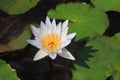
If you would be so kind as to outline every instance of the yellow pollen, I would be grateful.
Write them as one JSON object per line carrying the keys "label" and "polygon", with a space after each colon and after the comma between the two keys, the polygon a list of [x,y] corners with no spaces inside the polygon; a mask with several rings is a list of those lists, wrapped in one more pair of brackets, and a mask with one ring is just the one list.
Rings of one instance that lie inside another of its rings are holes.
{"label": "yellow pollen", "polygon": [[43,36],[42,44],[43,46],[47,51],[54,52],[58,50],[61,44],[61,41],[60,36],[53,34],[49,34],[51,35],[48,35],[44,37]]}

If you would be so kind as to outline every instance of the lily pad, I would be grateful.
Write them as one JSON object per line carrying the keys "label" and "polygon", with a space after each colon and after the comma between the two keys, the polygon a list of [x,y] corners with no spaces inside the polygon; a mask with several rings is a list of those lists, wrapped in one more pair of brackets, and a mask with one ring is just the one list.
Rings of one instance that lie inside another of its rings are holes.
{"label": "lily pad", "polygon": [[27,42],[28,38],[29,40],[32,34],[31,35],[31,31],[30,26],[26,26],[23,31],[22,34],[15,39],[9,42],[8,44],[4,45],[0,45],[0,52],[2,52],[14,50],[21,49],[26,47],[28,43]]}
{"label": "lily pad", "polygon": [[48,14],[50,18],[55,18],[61,20],[69,20],[69,33],[76,32],[77,34],[75,39],[76,41],[83,38],[87,37],[91,38],[99,34],[103,34],[108,26],[109,24],[108,19],[105,13],[105,12],[102,11],[95,8],[94,8],[88,4],[76,3],[71,3],[67,4],[62,4],[58,6],[57,6],[55,10],[54,9],[49,11]]}
{"label": "lily pad", "polygon": [[98,7],[106,11],[119,11],[120,13],[120,0],[91,0],[91,3],[96,7]]}
{"label": "lily pad", "polygon": [[116,35],[115,36],[110,38],[108,37],[101,36],[97,37],[94,39],[90,41],[86,44],[84,48],[83,48],[77,53],[78,55],[76,57],[76,61],[74,63],[73,76],[73,80],[78,80],[79,77],[79,80],[105,80],[109,77],[111,76],[115,79],[113,80],[120,80],[120,33]]}
{"label": "lily pad", "polygon": [[39,0],[0,0],[0,9],[8,13],[9,14],[14,15],[19,14],[23,14],[24,13],[33,7],[36,6]]}
{"label": "lily pad", "polygon": [[2,60],[0,58],[0,80],[20,80],[17,76],[15,71],[12,70],[10,66],[11,65],[9,65]]}

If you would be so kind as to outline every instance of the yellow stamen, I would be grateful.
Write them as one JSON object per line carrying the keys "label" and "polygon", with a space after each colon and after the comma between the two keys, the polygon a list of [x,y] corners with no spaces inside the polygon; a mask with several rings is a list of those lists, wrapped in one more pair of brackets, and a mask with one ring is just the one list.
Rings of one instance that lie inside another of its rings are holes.
{"label": "yellow stamen", "polygon": [[61,44],[61,41],[60,36],[54,34],[50,34],[50,35],[45,36],[42,41],[43,46],[47,51],[54,52],[58,50]]}

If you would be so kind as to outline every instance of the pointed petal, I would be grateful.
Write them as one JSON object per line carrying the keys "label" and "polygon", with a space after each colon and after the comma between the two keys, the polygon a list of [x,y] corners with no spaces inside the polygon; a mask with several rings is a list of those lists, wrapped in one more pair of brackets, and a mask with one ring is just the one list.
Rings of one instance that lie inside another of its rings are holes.
{"label": "pointed petal", "polygon": [[37,37],[39,36],[39,31],[34,25],[30,25],[32,30],[32,32],[36,38]]}
{"label": "pointed petal", "polygon": [[40,29],[44,30],[42,29],[46,28],[46,26],[43,22],[42,20],[40,24]]}
{"label": "pointed petal", "polygon": [[61,35],[61,23],[61,22],[57,24],[59,25],[57,25],[55,33],[59,35]]}
{"label": "pointed petal", "polygon": [[51,23],[49,17],[47,15],[45,22],[46,25],[50,27],[51,25]]}
{"label": "pointed petal", "polygon": [[68,29],[68,27],[67,27],[63,29],[62,33],[63,35],[67,35]]}
{"label": "pointed petal", "polygon": [[67,20],[65,21],[64,21],[62,25],[63,29],[67,27],[68,23],[68,20]]}
{"label": "pointed petal", "polygon": [[54,18],[52,21],[52,26],[56,27],[56,22]]}
{"label": "pointed petal", "polygon": [[56,22],[54,18],[52,21],[52,33],[55,33],[56,29]]}
{"label": "pointed petal", "polygon": [[49,57],[53,60],[56,58],[57,54],[55,53],[51,53],[50,55],[49,53]]}
{"label": "pointed petal", "polygon": [[57,53],[59,54],[58,55],[64,58],[70,59],[71,60],[75,60],[75,59],[67,49],[63,48],[62,50],[62,54]]}
{"label": "pointed petal", "polygon": [[61,55],[62,51],[60,48],[60,51],[59,49],[57,53],[60,53]]}
{"label": "pointed petal", "polygon": [[66,36],[68,31],[68,27],[67,27],[62,31],[61,35],[61,39],[64,44],[67,38],[67,36]]}
{"label": "pointed petal", "polygon": [[39,30],[40,30],[40,36],[42,37],[47,34],[50,34],[51,32],[51,27],[46,25],[41,21],[41,26]]}
{"label": "pointed petal", "polygon": [[45,33],[46,30],[47,32],[47,26],[41,21],[40,33]]}
{"label": "pointed petal", "polygon": [[61,48],[63,48],[67,46],[71,43],[71,40],[67,40],[62,44]]}
{"label": "pointed petal", "polygon": [[61,26],[61,22],[59,22],[57,26],[57,28],[60,28]]}
{"label": "pointed petal", "polygon": [[45,57],[49,54],[43,51],[44,50],[39,50],[34,57],[33,60],[36,61]]}
{"label": "pointed petal", "polygon": [[49,17],[47,15],[45,23],[47,28],[45,32],[43,33],[50,34],[53,32],[53,27],[51,22],[50,21]]}
{"label": "pointed petal", "polygon": [[67,39],[73,39],[75,37],[76,33],[74,33],[76,32],[72,33],[68,35],[67,34]]}
{"label": "pointed petal", "polygon": [[62,36],[62,39],[64,42],[61,47],[63,48],[67,46],[71,43],[71,40],[75,37],[76,33],[72,33],[72,34],[67,35],[67,38],[66,36],[64,41],[64,36]]}
{"label": "pointed petal", "polygon": [[39,50],[41,47],[40,43],[38,44],[39,43],[35,40],[27,40],[28,43],[38,48]]}

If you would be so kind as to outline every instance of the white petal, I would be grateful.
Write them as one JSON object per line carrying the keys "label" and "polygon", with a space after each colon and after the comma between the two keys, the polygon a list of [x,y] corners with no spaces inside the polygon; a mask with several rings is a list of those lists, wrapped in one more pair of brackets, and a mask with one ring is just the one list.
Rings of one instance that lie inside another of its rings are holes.
{"label": "white petal", "polygon": [[62,45],[63,43],[64,45],[67,39],[67,37],[65,36],[61,36]]}
{"label": "white petal", "polygon": [[67,24],[68,26],[68,20],[67,20],[63,22],[62,27],[62,36],[67,34],[68,30]]}
{"label": "white petal", "polygon": [[67,46],[71,43],[71,40],[67,40],[62,44],[61,48],[63,48]]}
{"label": "white petal", "polygon": [[40,49],[41,47],[40,43],[39,43],[35,40],[27,40],[28,43]]}
{"label": "white petal", "polygon": [[47,28],[44,32],[44,33],[49,34],[51,34],[52,30],[52,26],[53,27],[48,16],[47,15],[45,23]]}
{"label": "white petal", "polygon": [[55,19],[53,19],[52,24],[51,28],[52,26],[52,32],[55,33],[56,31],[56,23]]}
{"label": "white petal", "polygon": [[54,18],[52,21],[52,26],[56,27],[56,22]]}
{"label": "white petal", "polygon": [[50,56],[49,57],[54,60],[56,58],[57,54],[56,53],[52,53],[48,55]]}
{"label": "white petal", "polygon": [[47,15],[45,22],[45,23],[47,26],[51,26],[51,23],[49,17]]}
{"label": "white petal", "polygon": [[35,25],[30,25],[32,30],[32,32],[36,38],[37,37],[39,36],[39,29],[34,26]]}
{"label": "white petal", "polygon": [[67,34],[67,39],[73,39],[75,37],[76,33],[74,33],[76,32],[72,33],[68,35]]}
{"label": "white petal", "polygon": [[62,25],[63,29],[67,27],[68,23],[68,20],[67,20],[65,21],[64,21]]}
{"label": "white petal", "polygon": [[50,29],[48,28],[51,28],[46,25],[41,21],[41,26],[39,30],[41,31],[39,32],[41,37],[45,36],[45,35],[50,33]]}
{"label": "white petal", "polygon": [[57,25],[55,33],[59,35],[61,35],[61,22]]}
{"label": "white petal", "polygon": [[63,48],[62,50],[62,54],[60,54],[58,53],[59,56],[72,60],[76,60],[75,59],[67,49]]}
{"label": "white petal", "polygon": [[65,42],[67,38],[67,36],[66,36],[68,31],[68,27],[67,27],[62,31],[61,36],[62,42]]}
{"label": "white petal", "polygon": [[43,32],[47,30],[47,26],[41,21],[40,33],[45,33]]}
{"label": "white petal", "polygon": [[43,51],[44,50],[39,50],[34,57],[33,60],[36,61],[45,57],[49,54]]}
{"label": "white petal", "polygon": [[75,37],[76,33],[74,33],[67,35],[67,36],[66,38],[65,36],[66,40],[64,40],[64,35],[62,38],[63,42],[64,41],[61,47],[63,48],[67,46],[71,43],[71,40]]}
{"label": "white petal", "polygon": [[45,33],[51,34],[53,31],[53,26],[51,25],[52,26],[47,26],[47,32]]}
{"label": "white petal", "polygon": [[61,55],[62,51],[60,48],[60,51],[59,49],[57,53],[60,53]]}
{"label": "white petal", "polygon": [[42,20],[40,24],[40,29],[44,30],[42,29],[46,28],[46,26],[43,22]]}
{"label": "white petal", "polygon": [[64,28],[62,31],[62,35],[67,35],[68,29],[68,27]]}

